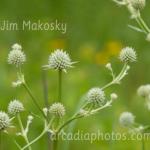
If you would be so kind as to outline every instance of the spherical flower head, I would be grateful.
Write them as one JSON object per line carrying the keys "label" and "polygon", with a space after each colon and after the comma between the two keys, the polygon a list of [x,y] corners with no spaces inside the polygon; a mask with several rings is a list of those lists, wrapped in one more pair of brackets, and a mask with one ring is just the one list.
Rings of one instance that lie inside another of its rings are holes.
{"label": "spherical flower head", "polygon": [[150,94],[150,84],[146,84],[148,85],[143,85],[138,88],[137,93],[139,96],[144,97],[144,98],[149,96]]}
{"label": "spherical flower head", "polygon": [[130,127],[134,124],[135,120],[135,117],[132,113],[128,112],[123,112],[120,116],[119,121],[122,126],[126,127]]}
{"label": "spherical flower head", "polygon": [[99,88],[92,88],[92,90],[91,88],[87,94],[87,99],[89,103],[92,103],[96,106],[100,106],[104,105],[105,101],[105,94],[103,90]]}
{"label": "spherical flower head", "polygon": [[126,47],[122,49],[120,53],[119,58],[122,62],[135,62],[137,58],[137,57],[136,53],[134,49],[130,47]]}
{"label": "spherical flower head", "polygon": [[139,10],[145,9],[144,8],[146,4],[146,1],[144,0],[130,0],[131,5],[136,9]]}
{"label": "spherical flower head", "polygon": [[25,60],[26,62],[26,57],[24,53],[24,52],[17,48],[12,50],[11,50],[9,54],[8,55],[8,64],[11,64],[16,66],[17,67],[22,66],[20,65],[24,64]]}
{"label": "spherical flower head", "polygon": [[13,115],[17,115],[16,114],[21,112],[24,111],[24,107],[22,103],[21,102],[17,100],[14,100],[10,102],[8,106],[8,112]]}
{"label": "spherical flower head", "polygon": [[0,131],[5,129],[9,127],[10,123],[10,119],[8,115],[9,114],[7,114],[4,112],[0,111]]}
{"label": "spherical flower head", "polygon": [[65,114],[65,109],[63,105],[64,104],[59,103],[55,103],[51,105],[49,109],[49,112],[55,116],[55,117],[59,117],[60,118],[64,116]]}
{"label": "spherical flower head", "polygon": [[71,60],[68,54],[68,53],[65,52],[65,51],[58,49],[54,51],[49,57],[49,61],[47,66],[44,67],[49,68],[57,70],[60,70],[67,71],[65,70],[69,68],[72,67],[73,62],[71,62]]}
{"label": "spherical flower head", "polygon": [[22,50],[22,46],[16,43],[12,45],[12,49],[15,50]]}

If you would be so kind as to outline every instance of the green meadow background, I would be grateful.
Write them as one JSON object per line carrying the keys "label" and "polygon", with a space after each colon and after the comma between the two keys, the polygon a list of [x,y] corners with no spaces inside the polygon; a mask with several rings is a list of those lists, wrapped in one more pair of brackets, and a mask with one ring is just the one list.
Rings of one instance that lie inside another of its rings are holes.
{"label": "green meadow background", "polygon": [[[15,89],[11,87],[11,82],[16,80],[16,69],[13,67],[7,64],[7,56],[11,48],[12,44],[17,43],[21,44],[27,56],[27,61],[23,67],[25,77],[33,92],[39,100],[39,104],[43,107],[45,106],[43,87],[43,78],[47,80],[48,90],[48,99],[49,105],[55,101],[57,101],[57,83],[58,75],[56,71],[50,70],[43,72],[42,70],[42,66],[47,63],[49,54],[53,51],[58,48],[66,50],[70,55],[73,61],[78,61],[74,68],[70,69],[67,74],[63,74],[63,101],[67,110],[67,114],[66,118],[73,114],[83,94],[85,94],[91,87],[102,86],[109,82],[111,78],[105,67],[106,63],[111,62],[116,72],[119,72],[123,64],[118,59],[118,54],[122,47],[127,46],[132,46],[137,51],[138,57],[138,61],[131,65],[131,69],[128,76],[123,80],[121,85],[109,88],[106,92],[108,95],[112,92],[116,92],[119,96],[118,100],[114,102],[112,107],[104,110],[94,116],[84,119],[79,120],[76,124],[74,131],[82,130],[84,132],[96,132],[99,130],[105,133],[112,132],[127,132],[127,130],[120,127],[118,120],[120,113],[124,111],[131,111],[136,117],[136,121],[145,125],[150,125],[150,113],[146,108],[145,110],[144,100],[137,96],[136,91],[139,86],[150,82],[150,72],[149,68],[150,62],[150,44],[145,39],[145,35],[136,32],[127,27],[128,24],[135,24],[135,22],[130,19],[128,11],[123,7],[119,8],[110,0],[31,0],[24,1],[20,0],[0,0],[0,21],[5,20],[15,21],[20,23],[23,20],[27,20],[36,21],[40,19],[41,21],[57,20],[67,23],[67,33],[65,34],[55,31],[0,31],[0,110],[7,111],[7,106],[10,100],[15,98],[22,101],[26,109],[26,111],[21,114],[24,124],[27,116],[31,111],[38,115],[38,112],[32,103],[31,99],[23,88],[19,88]],[[123,141],[97,140],[92,143],[88,141],[70,141],[69,150],[83,149],[90,150],[141,150],[141,141]],[[24,144],[24,141],[19,137],[14,136],[15,132],[19,130],[19,127],[15,128],[9,129],[10,135],[2,133],[2,150],[17,150],[14,140],[18,140],[20,144]],[[35,117],[29,135],[30,140],[37,136],[42,130],[43,125],[40,119]],[[47,150],[47,136],[46,136],[32,146],[34,150]],[[150,25],[150,18],[149,14],[150,6],[150,1],[147,0],[146,8],[142,11],[142,15],[147,23]],[[60,143],[60,150],[67,150],[66,144],[69,143],[64,141]],[[146,141],[146,149],[148,150],[150,145],[150,141]]]}

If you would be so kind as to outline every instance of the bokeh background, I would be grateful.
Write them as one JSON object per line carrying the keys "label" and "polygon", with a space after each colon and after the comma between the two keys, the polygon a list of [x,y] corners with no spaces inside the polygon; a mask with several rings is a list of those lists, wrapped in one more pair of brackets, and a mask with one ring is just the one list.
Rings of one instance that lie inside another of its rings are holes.
{"label": "bokeh background", "polygon": [[[116,72],[119,72],[123,64],[118,59],[118,54],[121,48],[125,46],[130,46],[134,47],[138,54],[138,61],[131,65],[131,69],[129,75],[125,78],[120,86],[114,86],[106,90],[106,93],[116,92],[119,96],[118,100],[114,102],[113,106],[100,112],[99,114],[88,118],[79,120],[76,125],[75,132],[79,129],[85,132],[95,132],[99,130],[105,133],[114,131],[117,132],[127,132],[127,130],[120,127],[118,120],[120,113],[124,111],[131,111],[136,117],[136,121],[145,125],[150,124],[149,111],[145,108],[143,99],[139,98],[136,93],[137,88],[142,84],[149,83],[150,69],[149,71],[150,57],[150,44],[145,40],[145,36],[132,30],[127,27],[128,24],[134,24],[133,20],[130,20],[128,11],[124,7],[122,8],[117,7],[111,0],[77,0],[20,0],[0,0],[0,20],[7,20],[19,22],[23,20],[28,20],[35,21],[40,19],[44,21],[57,20],[67,23],[67,34],[61,34],[60,32],[48,31],[0,31],[0,109],[6,112],[9,101],[15,98],[21,100],[25,106],[26,112],[21,114],[25,124],[26,116],[31,112],[38,113],[30,98],[23,88],[19,88],[15,89],[11,87],[11,82],[16,79],[16,69],[7,64],[7,55],[11,49],[11,45],[15,43],[20,43],[27,56],[27,62],[24,66],[24,71],[26,79],[30,86],[33,92],[38,97],[40,105],[44,107],[43,80],[43,76],[42,65],[47,64],[49,54],[57,48],[61,48],[69,52],[73,61],[78,61],[74,68],[69,70],[68,73],[63,75],[63,100],[67,110],[67,117],[71,116],[74,113],[82,95],[88,91],[91,87],[102,86],[109,82],[111,78],[105,67],[106,63],[111,61]],[[141,145],[140,141],[109,141],[101,140],[99,141],[94,141],[92,144],[88,141],[70,141],[70,145],[69,149],[73,150],[86,148],[88,150],[94,149],[95,150],[141,150]],[[48,84],[48,98],[49,104],[57,100],[57,83],[58,75],[56,71],[49,70],[44,73]],[[10,135],[2,134],[2,150],[17,150],[16,145],[12,142],[15,138],[19,143],[23,144],[23,140],[19,137],[16,138],[13,134],[20,129],[9,129]],[[32,139],[42,131],[42,123],[39,118],[35,118],[31,128],[30,139]],[[47,138],[46,136],[33,145],[33,149],[39,150],[40,149],[47,150]],[[150,10],[150,1],[147,0],[146,8],[142,11],[142,15],[150,26],[149,8]],[[61,143],[61,150],[67,150],[66,143],[65,141]],[[150,148],[149,140],[145,143],[148,150]]]}

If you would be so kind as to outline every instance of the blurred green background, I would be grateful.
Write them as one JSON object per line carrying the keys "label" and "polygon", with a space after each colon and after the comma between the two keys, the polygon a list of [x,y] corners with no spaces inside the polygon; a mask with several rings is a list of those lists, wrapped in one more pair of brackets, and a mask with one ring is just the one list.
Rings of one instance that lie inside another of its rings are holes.
{"label": "blurred green background", "polygon": [[[109,82],[111,78],[105,67],[106,63],[111,61],[116,73],[120,70],[122,66],[118,59],[118,54],[121,48],[125,46],[130,46],[134,47],[138,54],[138,61],[134,64],[132,64],[129,75],[125,78],[120,86],[114,86],[106,91],[106,93],[116,92],[119,96],[118,100],[114,102],[112,107],[104,110],[94,116],[78,121],[75,130],[81,129],[85,132],[95,132],[99,130],[103,132],[110,132],[114,131],[119,132],[124,132],[124,131],[118,122],[118,118],[121,112],[126,111],[131,111],[136,117],[136,121],[145,125],[150,123],[150,114],[144,105],[144,101],[136,95],[137,88],[142,84],[149,83],[150,69],[149,71],[150,57],[150,44],[145,40],[145,36],[132,30],[127,27],[127,24],[135,24],[132,20],[129,19],[129,14],[125,8],[119,8],[110,0],[31,0],[24,1],[20,0],[1,0],[0,9],[0,20],[8,20],[19,23],[23,20],[28,20],[35,21],[39,20],[48,21],[57,20],[67,23],[67,33],[65,34],[56,31],[0,31],[0,109],[7,112],[7,106],[10,100],[16,98],[21,100],[25,106],[26,112],[22,113],[22,117],[24,118],[24,123],[29,112],[38,113],[30,98],[23,88],[19,88],[15,89],[11,87],[11,82],[16,79],[16,69],[7,64],[7,55],[11,49],[11,45],[15,43],[20,43],[27,56],[27,62],[24,66],[24,71],[26,79],[30,86],[33,92],[38,97],[40,105],[44,107],[44,102],[42,72],[42,65],[47,64],[49,54],[57,48],[62,48],[69,53],[73,61],[78,61],[74,68],[69,70],[68,73],[63,75],[63,100],[67,110],[67,116],[66,118],[72,115],[76,108],[82,95],[88,91],[91,87],[102,86]],[[74,150],[86,148],[88,150],[94,149],[95,150],[141,150],[141,143],[138,141],[101,141],[94,141],[92,144],[87,141],[70,141],[70,149]],[[56,71],[48,70],[50,71],[45,72],[48,83],[48,94],[49,104],[57,100],[57,82],[58,76]],[[23,144],[23,142],[20,137],[15,137],[13,135],[17,129],[10,129],[10,135],[3,134],[2,136],[3,150],[17,150],[16,146],[13,142],[14,138]],[[42,131],[42,122],[37,118],[35,118],[31,128],[30,139],[32,139]],[[47,150],[47,138],[46,136],[32,146],[34,150],[42,149]],[[142,11],[142,15],[150,26],[150,19],[149,15],[150,5],[150,1],[147,0],[146,8]],[[149,149],[150,144],[147,140],[146,145],[147,149]],[[61,146],[61,150],[66,149]]]}

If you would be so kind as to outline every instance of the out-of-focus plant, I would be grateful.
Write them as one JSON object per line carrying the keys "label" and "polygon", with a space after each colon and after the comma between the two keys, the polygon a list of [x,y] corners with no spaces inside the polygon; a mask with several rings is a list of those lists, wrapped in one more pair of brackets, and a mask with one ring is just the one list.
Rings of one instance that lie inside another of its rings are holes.
{"label": "out-of-focus plant", "polygon": [[[14,82],[12,82],[12,86],[16,88],[17,87],[23,86],[27,92],[30,96],[33,102],[43,117],[43,131],[36,137],[31,140],[28,139],[28,134],[31,128],[31,123],[33,123],[33,116],[29,115],[27,119],[25,127],[22,122],[22,119],[20,115],[25,109],[23,105],[20,101],[15,99],[9,103],[8,108],[8,114],[4,112],[0,112],[0,132],[5,131],[13,123],[13,119],[17,118],[20,128],[20,132],[15,133],[17,136],[21,136],[25,140],[26,144],[23,146],[19,144],[15,141],[17,147],[21,150],[27,149],[32,150],[32,144],[33,144],[43,137],[46,133],[50,133],[53,141],[53,148],[54,150],[58,149],[58,137],[65,128],[73,121],[82,118],[88,117],[93,115],[99,112],[103,109],[111,106],[114,100],[116,100],[118,96],[114,93],[110,93],[109,97],[105,93],[105,89],[115,84],[120,84],[123,78],[127,75],[130,68],[129,63],[135,62],[137,58],[136,53],[134,49],[130,47],[126,47],[122,49],[119,55],[119,59],[123,64],[121,71],[116,75],[110,62],[106,66],[112,77],[112,81],[105,85],[101,87],[94,87],[89,90],[86,94],[83,104],[77,112],[71,117],[64,121],[64,117],[67,112],[63,104],[63,99],[61,95],[62,91],[62,71],[67,72],[67,70],[73,66],[74,62],[71,61],[70,57],[67,52],[58,49],[52,53],[49,57],[48,65],[44,65],[44,69],[53,69],[58,71],[59,80],[58,91],[58,101],[57,101],[47,108],[42,108],[38,103],[37,98],[33,95],[31,90],[26,82],[22,68],[23,63],[26,61],[26,57],[23,51],[22,52],[22,47],[18,44],[14,44],[8,56],[8,63],[14,65],[17,69],[17,75],[18,79]],[[12,118],[8,116],[12,116]],[[16,127],[16,125],[13,126]]]}
{"label": "out-of-focus plant", "polygon": [[117,5],[122,6],[128,7],[127,8],[130,13],[130,18],[136,21],[138,25],[138,28],[137,26],[129,25],[128,25],[130,28],[139,32],[141,32],[145,34],[146,34],[146,40],[149,41],[150,41],[150,29],[148,25],[147,25],[141,15],[141,12],[144,8],[146,4],[146,0],[111,0],[114,1]]}
{"label": "out-of-focus plant", "polygon": [[145,104],[149,111],[150,109],[150,84],[145,84],[147,85],[142,85],[138,88],[137,92],[139,96],[145,99]]}
{"label": "out-of-focus plant", "polygon": [[[130,112],[124,112],[122,113],[121,114],[119,120],[120,124],[124,127],[128,128],[130,133],[135,134],[141,134],[142,142],[142,150],[145,150],[144,135],[145,133],[149,133],[150,127],[150,125],[146,125],[140,124],[136,122],[135,121],[135,116]],[[141,85],[137,90],[137,92],[138,96],[139,96],[145,99],[146,103],[145,101],[145,104],[148,110],[150,110],[150,85],[148,84],[144,85]]]}

